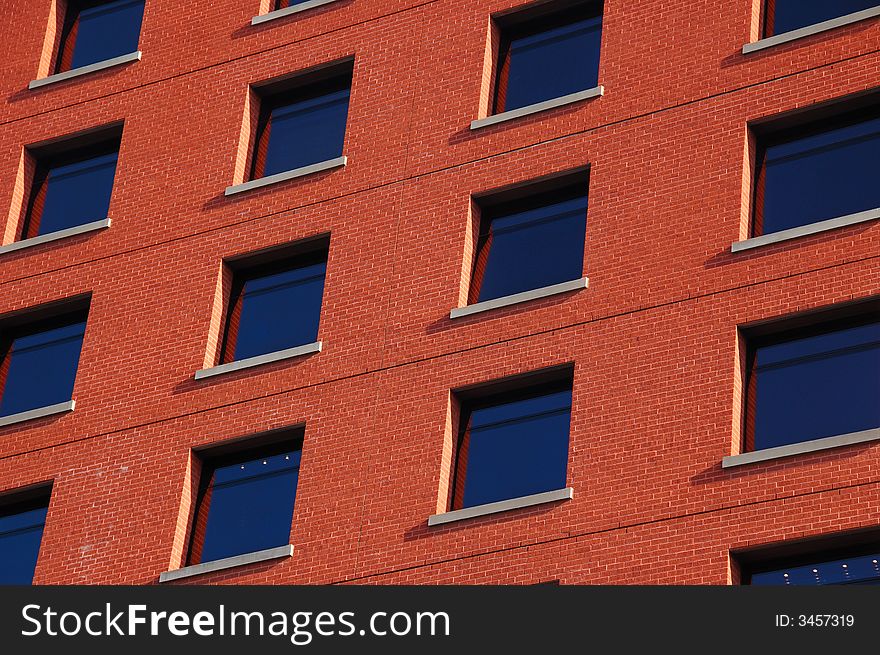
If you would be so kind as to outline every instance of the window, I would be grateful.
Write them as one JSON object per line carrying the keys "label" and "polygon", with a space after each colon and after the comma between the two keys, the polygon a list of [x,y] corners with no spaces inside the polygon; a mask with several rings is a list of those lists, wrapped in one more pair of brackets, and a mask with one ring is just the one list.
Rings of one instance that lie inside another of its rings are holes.
{"label": "window", "polygon": [[587,207],[587,183],[580,183],[568,187],[498,204],[480,202],[480,227],[468,301],[474,304],[581,278],[583,274],[583,265]]}
{"label": "window", "polygon": [[877,0],[835,0],[831,2],[827,0],[766,0],[764,15],[764,38],[788,32],[805,27],[867,9],[880,6]]}
{"label": "window", "polygon": [[336,2],[338,0],[271,0],[266,8],[268,9],[268,13],[258,15],[253,17],[251,21],[251,25],[259,25],[280,18],[301,12],[314,9]]}
{"label": "window", "polygon": [[747,367],[746,450],[758,450],[880,428],[880,316],[875,311],[867,316],[821,324],[752,339]]}
{"label": "window", "polygon": [[28,585],[32,583],[48,508],[49,497],[42,491],[38,497],[24,498],[20,496],[12,502],[0,507],[0,585]]}
{"label": "window", "polygon": [[322,249],[242,269],[234,268],[232,291],[229,302],[222,352],[222,363],[242,360],[315,342],[317,338],[326,270],[327,250]]}
{"label": "window", "polygon": [[314,0],[273,0],[273,9],[277,10],[292,7],[313,1]]}
{"label": "window", "polygon": [[758,155],[754,205],[753,236],[765,235],[880,208],[880,186],[875,182],[874,165],[880,155],[880,110],[876,107],[851,113],[832,119],[758,136]]}
{"label": "window", "polygon": [[258,179],[342,157],[352,76],[348,73],[301,86],[279,93],[273,93],[261,99],[261,111],[256,136],[256,145],[251,166],[251,179]]}
{"label": "window", "polygon": [[26,214],[19,235],[19,239],[28,239],[107,219],[118,157],[119,139],[115,138],[101,143],[83,148],[76,148],[57,155],[36,156],[37,164]]}
{"label": "window", "polygon": [[69,0],[63,28],[56,68],[56,73],[68,71],[111,59],[137,51],[144,8],[144,0],[116,0],[109,2],[98,0]]}
{"label": "window", "polygon": [[86,324],[85,311],[0,330],[0,404],[0,418],[65,402],[71,400]]}
{"label": "window", "polygon": [[289,544],[301,455],[302,439],[298,438],[268,446],[216,457],[208,457],[203,461],[187,564],[192,565],[259,551]]}
{"label": "window", "polygon": [[552,13],[534,14],[522,12],[498,19],[500,42],[495,88],[493,113],[498,114],[596,87],[598,83],[599,56],[602,24],[602,2],[582,2],[573,7]]}
{"label": "window", "polygon": [[784,567],[772,570],[753,573],[750,578],[750,585],[842,585],[846,584],[863,585],[876,585],[880,583],[880,546],[877,546],[871,554],[828,561],[817,561],[806,564]]}
{"label": "window", "polygon": [[570,379],[462,400],[453,489],[452,509],[456,510],[563,489],[566,484],[572,389]]}
{"label": "window", "polygon": [[876,527],[844,533],[839,533],[768,545],[734,554],[734,559],[738,567],[742,584],[791,586],[846,585],[880,585],[880,539]]}

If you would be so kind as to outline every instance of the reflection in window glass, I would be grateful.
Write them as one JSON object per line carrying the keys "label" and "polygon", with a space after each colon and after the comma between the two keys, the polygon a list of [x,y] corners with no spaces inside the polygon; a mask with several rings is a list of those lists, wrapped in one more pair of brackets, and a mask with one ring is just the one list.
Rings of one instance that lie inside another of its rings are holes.
{"label": "reflection in window glass", "polygon": [[880,158],[880,117],[875,109],[871,114],[862,113],[837,121],[792,130],[768,138],[764,146],[756,184],[754,232],[757,236],[880,208],[880,185],[876,181],[875,164]]}
{"label": "reflection in window glass", "polygon": [[54,322],[28,328],[9,330],[3,337],[3,356],[0,373],[0,416],[6,416],[71,400],[85,329],[85,318],[79,316],[66,322]]}
{"label": "reflection in window glass", "polygon": [[78,68],[135,52],[137,51],[144,9],[144,0],[117,0],[110,2],[90,0],[69,0],[56,72],[61,72]]}
{"label": "reflection in window glass", "polygon": [[502,38],[496,86],[494,113],[501,113],[596,87],[598,83],[599,58],[602,24],[602,4],[593,2],[583,4],[571,10],[545,18],[502,29]]}
{"label": "reflection in window glass", "polygon": [[465,404],[462,409],[462,430],[457,453],[453,510],[565,488],[567,471],[569,432],[572,394],[571,385],[566,384]]}
{"label": "reflection in window glass", "polygon": [[751,585],[789,585],[793,586],[806,585],[840,585],[847,584],[870,585],[880,584],[880,552],[873,554],[818,562],[805,565],[786,567],[764,572],[751,574]]}
{"label": "reflection in window glass", "polygon": [[48,499],[21,504],[4,509],[0,507],[0,585],[28,585],[32,583],[48,508]]}
{"label": "reflection in window glass", "polygon": [[326,251],[285,263],[243,272],[237,275],[230,303],[223,362],[236,361],[315,342],[317,338],[326,270]]}
{"label": "reflection in window glass", "polygon": [[753,444],[752,449],[756,450],[867,430],[880,427],[880,321],[768,342],[754,349],[749,385],[751,415],[748,428]]}
{"label": "reflection in window glass", "polygon": [[783,33],[850,14],[880,5],[877,0],[766,0],[765,11],[765,37]]}
{"label": "reflection in window glass", "polygon": [[472,304],[582,278],[583,264],[587,206],[586,183],[583,186],[483,210],[469,300]]}
{"label": "reflection in window glass", "polygon": [[249,454],[205,462],[202,472],[202,485],[198,501],[188,564],[194,564],[216,560],[284,545],[289,543],[302,447],[297,445],[282,450],[274,449],[263,455]]}

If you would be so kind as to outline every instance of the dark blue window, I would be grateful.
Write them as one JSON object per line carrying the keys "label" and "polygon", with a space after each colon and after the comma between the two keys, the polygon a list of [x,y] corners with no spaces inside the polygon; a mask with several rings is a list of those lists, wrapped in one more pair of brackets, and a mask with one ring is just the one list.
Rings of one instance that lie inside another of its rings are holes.
{"label": "dark blue window", "polygon": [[30,238],[105,219],[108,214],[118,155],[118,141],[110,145],[90,149],[61,158],[39,161],[27,214],[21,233],[21,238]]}
{"label": "dark blue window", "polygon": [[569,382],[462,404],[461,428],[457,451],[453,501],[453,510],[566,488],[570,420],[572,396],[571,386]]}
{"label": "dark blue window", "polygon": [[880,207],[880,186],[876,178],[876,163],[880,157],[880,115],[875,109],[870,113],[854,114],[839,120],[792,130],[766,139],[759,164],[755,198],[754,235],[761,235],[874,209]]}
{"label": "dark blue window", "polygon": [[301,455],[301,441],[206,461],[203,465],[200,488],[189,551],[188,564],[207,562],[289,544]]}
{"label": "dark blue window", "polygon": [[599,58],[602,24],[602,2],[589,2],[564,12],[537,19],[501,26],[501,39],[494,108],[494,113],[501,113],[595,87],[598,83]]}
{"label": "dark blue window", "polygon": [[349,102],[351,80],[350,76],[344,76],[304,87],[282,95],[271,96],[262,100],[261,117],[258,127],[252,174],[253,179],[264,177],[340,157],[343,151]]}
{"label": "dark blue window", "polygon": [[224,362],[240,360],[315,342],[317,338],[326,269],[326,251],[294,258],[290,261],[274,264],[244,271],[236,275],[229,307],[224,350]]}
{"label": "dark blue window", "polygon": [[0,509],[0,585],[28,585],[32,583],[48,508],[48,498],[19,503]]}
{"label": "dark blue window", "polygon": [[787,32],[870,8],[880,6],[877,0],[766,0],[765,13],[765,36],[770,36]]}
{"label": "dark blue window", "polygon": [[876,318],[870,323],[821,328],[774,338],[763,344],[759,342],[752,350],[748,383],[747,450],[756,450],[867,430],[880,427],[880,323]]}
{"label": "dark blue window", "polygon": [[806,586],[829,585],[880,585],[880,548],[875,548],[872,553],[832,559],[821,559],[808,563],[802,563],[803,557],[795,564],[752,573],[750,579],[750,584],[763,586],[774,585]]}
{"label": "dark blue window", "polygon": [[144,8],[144,0],[116,0],[112,2],[88,0],[70,0],[65,20],[57,66],[57,72],[75,69],[137,51]]}
{"label": "dark blue window", "polygon": [[485,301],[581,278],[583,274],[583,265],[587,207],[586,183],[577,187],[502,205],[485,207],[481,212],[480,230],[469,298],[469,304]]}
{"label": "dark blue window", "polygon": [[71,400],[85,329],[85,316],[75,317],[23,328],[4,330],[2,336],[3,359],[0,369],[0,416],[6,416]]}

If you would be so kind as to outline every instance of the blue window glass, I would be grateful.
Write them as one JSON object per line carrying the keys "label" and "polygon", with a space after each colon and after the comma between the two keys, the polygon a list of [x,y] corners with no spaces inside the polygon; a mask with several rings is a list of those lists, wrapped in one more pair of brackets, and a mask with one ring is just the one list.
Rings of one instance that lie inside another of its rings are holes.
{"label": "blue window glass", "polygon": [[87,0],[79,1],[71,0],[68,7],[57,66],[57,72],[75,69],[137,51],[144,8],[144,0],[116,0],[111,2]]}
{"label": "blue window glass", "polygon": [[346,76],[306,87],[284,95],[264,99],[258,129],[252,175],[254,179],[292,170],[339,157],[343,154],[343,150],[350,95],[350,77]]}
{"label": "blue window glass", "polygon": [[748,385],[749,405],[747,428],[747,448],[756,450],[867,430],[880,427],[880,322],[837,328],[774,340],[753,349]]}
{"label": "blue window glass", "polygon": [[877,0],[766,0],[765,13],[765,36],[770,36],[787,32],[870,8],[880,6]]}
{"label": "blue window glass", "polygon": [[260,454],[256,451],[205,462],[202,472],[202,483],[198,498],[189,553],[188,564],[194,564],[216,560],[289,544],[301,455],[301,443],[287,444],[281,447],[275,447]]}
{"label": "blue window glass", "polygon": [[880,549],[876,549],[872,554],[854,556],[829,560],[821,560],[806,564],[799,564],[753,573],[750,579],[750,584],[763,586],[776,585],[802,586],[835,585],[880,585]]}
{"label": "blue window glass", "polygon": [[880,156],[880,117],[876,111],[851,116],[842,120],[796,130],[768,139],[764,149],[756,186],[754,233],[759,236],[880,207],[880,185],[876,181],[875,166]]}
{"label": "blue window glass", "polygon": [[283,265],[278,264],[244,272],[236,280],[231,298],[224,350],[224,361],[235,361],[315,342],[317,338],[326,269],[326,252],[295,259]]}
{"label": "blue window glass", "polygon": [[114,144],[112,152],[96,152],[92,150],[74,158],[68,157],[62,160],[42,163],[35,178],[31,201],[22,231],[22,238],[29,238],[62,230],[107,218],[118,156],[118,144]]}
{"label": "blue window glass", "polygon": [[0,509],[0,585],[28,585],[32,583],[48,508],[48,498],[20,504]]}
{"label": "blue window glass", "polygon": [[577,188],[482,210],[481,223],[469,300],[472,304],[581,278],[583,274],[583,264],[587,206],[586,184]]}
{"label": "blue window glass", "polygon": [[0,416],[6,416],[71,400],[85,329],[85,317],[77,317],[73,322],[69,321],[9,331],[3,335],[4,354],[0,371]]}
{"label": "blue window glass", "polygon": [[602,26],[602,3],[587,3],[562,13],[508,27],[503,27],[496,87],[494,113],[502,113],[598,86],[599,57]]}
{"label": "blue window glass", "polygon": [[492,398],[464,405],[462,409],[462,429],[457,452],[453,504],[455,510],[565,488],[566,483],[572,391],[569,383],[518,394]]}

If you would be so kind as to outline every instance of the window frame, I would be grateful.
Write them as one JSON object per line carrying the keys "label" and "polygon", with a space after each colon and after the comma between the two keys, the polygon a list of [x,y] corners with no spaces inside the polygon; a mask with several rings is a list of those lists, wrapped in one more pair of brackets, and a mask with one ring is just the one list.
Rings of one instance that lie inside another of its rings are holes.
{"label": "window frame", "polygon": [[[509,382],[501,381],[471,390],[464,390],[454,393],[458,402],[458,416],[452,453],[450,484],[446,512],[454,512],[476,508],[484,504],[463,506],[464,492],[467,476],[467,462],[462,460],[462,453],[470,450],[464,441],[468,438],[470,417],[473,411],[568,390],[572,393],[572,404],[569,410],[568,451],[565,475],[567,484],[569,471],[571,446],[571,418],[573,411],[573,369],[566,366],[519,377]],[[503,503],[520,497],[516,497],[492,502],[487,504]],[[546,493],[559,490],[552,489],[537,493]]]}
{"label": "window frame", "polygon": [[[522,294],[532,294],[541,290],[576,282],[584,279],[588,217],[589,213],[590,183],[589,167],[545,180],[539,180],[517,186],[515,190],[496,192],[474,197],[475,208],[478,215],[473,241],[473,253],[471,257],[465,309],[483,305],[497,304],[507,298],[513,298]],[[551,285],[544,285],[486,300],[479,299],[491,250],[490,241],[492,224],[497,219],[575,200],[584,197],[586,206],[584,212],[584,236],[581,253],[580,276],[569,280],[562,280]]]}
{"label": "window frame", "polygon": [[[329,240],[321,238],[303,244],[297,244],[273,254],[268,261],[262,261],[259,256],[248,257],[227,263],[231,270],[231,279],[230,290],[226,299],[223,327],[221,335],[218,362],[217,366],[243,361],[252,358],[234,359],[237,337],[241,319],[239,310],[243,299],[243,292],[247,282],[276,274],[322,263],[329,264]],[[323,310],[324,292],[326,288],[326,268],[324,278],[324,289],[319,310],[318,321],[319,331]],[[272,353],[252,356],[261,357]]]}
{"label": "window frame", "polygon": [[[331,65],[319,75],[307,74],[293,78],[293,86],[272,84],[264,88],[257,89],[259,112],[251,150],[246,183],[259,181],[342,157],[345,151],[345,140],[348,134],[348,120],[350,109],[353,72],[352,61],[338,65]],[[272,115],[278,109],[346,90],[350,93],[347,102],[346,119],[343,128],[343,141],[341,152],[334,158],[305,164],[266,175],[265,168],[271,136]]]}
{"label": "window frame", "polygon": [[740,450],[742,454],[760,453],[764,451],[842,436],[841,434],[824,437],[805,439],[782,446],[771,446],[759,449],[754,448],[755,428],[754,422],[757,409],[755,393],[757,382],[756,359],[757,351],[762,348],[857,327],[880,323],[880,308],[873,303],[869,303],[861,312],[844,311],[837,315],[818,317],[814,320],[784,320],[774,329],[771,323],[768,329],[752,331],[747,329],[742,332],[745,343],[745,364],[742,377],[743,385],[743,402]]}
{"label": "window frame", "polygon": [[[46,236],[85,225],[89,225],[90,221],[42,235],[38,234],[39,228],[42,221],[42,208],[39,209],[39,217],[35,218],[34,213],[47,194],[52,170],[68,165],[85,162],[91,159],[116,153],[117,157],[114,173],[114,181],[110,188],[111,200],[115,184],[115,177],[118,172],[118,159],[121,148],[121,133],[107,135],[94,142],[78,145],[74,143],[58,152],[41,154],[38,152],[34,153],[35,164],[24,214],[16,231],[16,242]],[[93,221],[99,221],[109,217],[94,217]]]}
{"label": "window frame", "polygon": [[[79,370],[88,322],[89,307],[80,307],[69,311],[13,325],[5,325],[0,321],[0,403],[5,395],[8,381],[9,357],[15,341],[20,338],[59,328],[83,324],[83,339],[78,357],[76,369],[73,373],[73,383],[75,388],[76,377]],[[28,410],[0,416],[4,420],[18,415],[37,411],[46,407],[53,407],[55,403],[48,403]],[[64,403],[72,400],[73,392],[71,398],[59,402]]]}
{"label": "window frame", "polygon": [[342,1],[340,0],[305,0],[289,7],[279,7],[277,3],[281,0],[273,0],[269,5],[268,12],[254,16],[251,20],[251,25],[254,26],[263,24],[272,21],[322,7],[334,3]]}
{"label": "window frame", "polygon": [[[46,515],[42,523],[40,542],[37,551],[37,565],[39,561],[39,556],[42,545],[42,541],[48,521],[48,514],[51,504],[53,484],[39,484],[23,489],[11,490],[7,492],[0,493],[0,517],[5,517],[46,507]],[[0,533],[1,537],[9,533]]]}
{"label": "window frame", "polygon": [[[547,6],[529,7],[495,17],[498,34],[498,44],[493,65],[493,86],[489,106],[489,117],[525,110],[529,107],[554,100],[564,96],[558,96],[511,109],[505,107],[510,68],[510,51],[513,41],[533,36],[586,19],[580,15],[593,11],[604,22],[604,0],[576,0],[566,1],[556,0]],[[590,89],[580,89],[571,93],[579,93]],[[598,58],[601,67],[601,54]]]}
{"label": "window frame", "polygon": [[880,4],[864,9],[856,10],[852,12],[848,11],[846,13],[803,25],[781,32],[775,32],[773,23],[775,20],[775,11],[777,0],[762,0],[761,14],[760,19],[760,39],[767,39],[797,32],[800,30],[807,30],[827,22],[840,20],[848,16],[872,9],[880,9]]}
{"label": "window frame", "polygon": [[771,36],[765,36],[764,4],[762,0],[761,7],[761,13],[757,24],[758,40],[749,42],[743,46],[741,51],[743,55],[747,55],[777,46],[798,41],[813,36],[880,16],[880,5],[871,8],[842,15],[838,17],[815,23]]}
{"label": "window frame", "polygon": [[[124,56],[132,53],[123,53],[75,68],[71,66],[78,36],[78,30],[80,15],[82,11],[94,8],[104,4],[108,4],[114,0],[66,0],[65,12],[58,44],[57,52],[52,73],[58,75],[97,65],[105,61],[110,61],[119,56]],[[132,52],[136,52],[139,46],[140,36],[143,26],[141,21],[138,42]],[[146,0],[134,0],[143,5],[145,10]],[[143,21],[143,12],[140,20]]]}
{"label": "window frame", "polygon": [[751,580],[754,575],[789,568],[825,563],[839,559],[863,556],[880,552],[880,531],[876,528],[864,528],[840,533],[823,535],[735,550],[730,553],[741,585],[751,585]]}
{"label": "window frame", "polygon": [[[216,470],[225,467],[263,457],[270,457],[293,451],[303,451],[304,437],[302,429],[283,430],[280,435],[273,436],[271,440],[261,443],[261,439],[252,439],[229,446],[204,449],[194,453],[200,464],[199,478],[196,496],[192,512],[183,567],[191,567],[219,561],[226,558],[211,560],[202,560],[199,553],[199,562],[193,562],[194,549],[197,542],[197,534],[206,496]],[[296,498],[299,487],[299,481],[293,492],[294,513],[296,505]],[[302,465],[301,461],[296,467],[298,476]],[[207,529],[207,516],[204,516],[204,529]],[[204,534],[201,547],[204,550]],[[294,525],[292,520],[290,528]],[[288,544],[290,539],[288,531]]]}
{"label": "window frame", "polygon": [[[766,155],[769,148],[795,142],[845,127],[880,118],[880,98],[874,98],[873,102],[868,102],[861,106],[839,107],[832,114],[827,114],[817,107],[814,115],[810,109],[793,124],[788,124],[783,120],[774,128],[776,121],[753,127],[755,141],[754,170],[752,181],[749,239],[758,239],[797,230],[807,229],[812,226],[857,214],[841,214],[772,232],[764,232],[764,195],[766,187]],[[880,206],[863,210],[869,212]]]}

